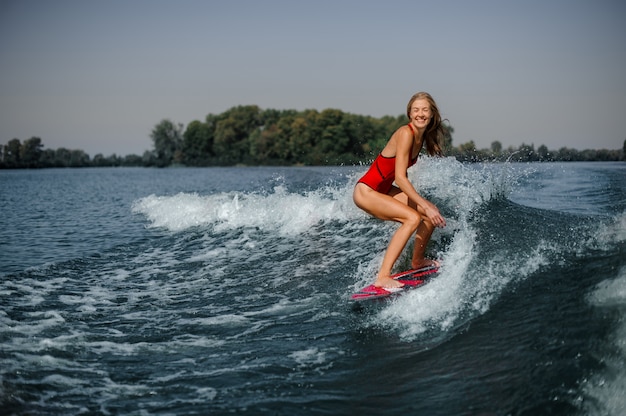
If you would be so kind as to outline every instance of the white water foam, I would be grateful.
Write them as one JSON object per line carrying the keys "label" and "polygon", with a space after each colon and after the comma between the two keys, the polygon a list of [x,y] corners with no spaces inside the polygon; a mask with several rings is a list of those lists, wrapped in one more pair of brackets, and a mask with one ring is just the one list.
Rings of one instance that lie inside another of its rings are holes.
{"label": "white water foam", "polygon": [[[544,253],[553,249],[539,240],[535,249],[528,252],[511,255],[504,246],[500,253],[491,253],[491,257],[477,261],[480,254],[475,230],[476,225],[471,215],[491,200],[507,196],[518,177],[526,173],[522,171],[513,172],[508,165],[476,166],[464,165],[452,159],[441,159],[423,158],[409,174],[418,191],[452,212],[448,216],[446,229],[437,229],[433,235],[433,242],[445,238],[451,240],[444,252],[435,253],[443,263],[438,277],[424,287],[398,298],[372,318],[370,324],[374,326],[384,326],[394,328],[405,340],[411,340],[425,333],[435,332],[440,333],[449,331],[473,316],[487,312],[491,304],[514,278],[523,278],[547,263]],[[408,248],[403,256],[411,257]],[[374,275],[378,265],[369,274]]]}
{"label": "white water foam", "polygon": [[595,402],[587,405],[590,414],[617,416],[626,414],[626,373],[626,266],[620,270],[619,276],[615,279],[600,283],[589,297],[590,303],[596,307],[612,310],[616,310],[619,315],[617,326],[611,338],[612,343],[609,351],[603,351],[603,362],[606,367],[602,372],[596,375],[585,383],[584,388],[587,394],[594,398]]}
{"label": "white water foam", "polygon": [[474,237],[471,232],[462,231],[457,234],[448,251],[442,259],[443,263],[439,277],[420,289],[408,293],[381,311],[375,320],[380,324],[388,325],[399,329],[403,338],[411,339],[430,330],[447,331],[453,326],[464,305],[463,298],[464,278],[469,265],[475,254],[470,248]]}
{"label": "white water foam", "polygon": [[[291,192],[282,185],[276,186],[271,194],[248,192],[229,192],[206,195],[182,193],[172,196],[159,196],[153,195],[134,201],[132,212],[145,215],[153,227],[160,227],[176,232],[199,226],[214,226],[219,230],[252,227],[267,231],[277,231],[282,235],[298,235],[316,224],[332,221],[351,221],[368,217],[352,203],[352,189],[360,173],[356,173],[346,185],[339,187],[326,186],[306,193]],[[451,158],[433,158],[425,157],[409,170],[409,175],[419,192],[436,196],[439,202],[460,215],[465,214],[493,198],[506,193],[510,184],[506,171],[491,169],[487,166],[479,170],[464,165]]]}
{"label": "white water foam", "polygon": [[253,227],[264,231],[276,231],[283,235],[296,235],[323,221],[353,219],[358,212],[351,202],[351,192],[348,188],[336,189],[328,188],[302,194],[289,192],[284,186],[276,186],[272,194],[244,193],[231,192],[205,196],[181,193],[174,196],[157,196],[153,195],[140,199],[133,204],[133,212],[144,214],[151,222],[153,227],[162,227],[172,231],[180,231],[199,226],[214,226],[219,230]]}
{"label": "white water foam", "polygon": [[514,173],[507,164],[490,165],[486,164],[476,165],[469,165],[460,163],[453,158],[421,158],[415,167],[409,170],[409,177],[419,193],[430,195],[438,201],[442,201],[446,207],[453,210],[455,214],[462,218],[487,202],[496,198],[507,196],[518,177],[525,173]]}
{"label": "white water foam", "polygon": [[[444,263],[440,276],[430,284],[384,309],[379,316],[374,317],[376,323],[398,328],[403,335],[410,338],[434,328],[445,331],[458,323],[459,319],[468,309],[472,313],[485,313],[492,301],[510,281],[512,275],[505,265],[530,273],[541,263],[541,248],[537,247],[537,253],[522,257],[514,261],[494,258],[484,260],[485,268],[468,284],[468,270],[479,254],[477,246],[472,214],[490,201],[507,195],[515,182],[524,172],[511,169],[506,165],[464,165],[451,158],[433,158],[425,157],[409,170],[409,176],[419,192],[442,207],[448,223],[446,228],[435,232],[433,240],[450,240],[445,252],[435,253]],[[217,231],[255,229],[289,237],[306,234],[313,228],[335,221],[345,222],[340,231],[329,237],[338,243],[349,232],[354,240],[346,246],[356,253],[372,241],[367,233],[374,229],[378,230],[377,238],[384,232],[385,243],[376,242],[381,251],[367,253],[365,262],[357,265],[353,276],[355,289],[375,276],[386,247],[386,241],[396,228],[397,224],[368,220],[369,216],[353,205],[352,189],[360,173],[355,173],[355,178],[343,187],[326,186],[306,193],[291,192],[282,185],[275,187],[271,193],[231,192],[203,196],[196,194],[179,194],[172,196],[149,196],[133,203],[133,211],[146,216],[153,227],[162,227],[175,233],[196,227],[209,227]],[[318,272],[323,273],[324,261],[335,262],[340,259],[334,256],[322,259],[319,263],[304,263],[291,269],[290,274],[309,276]],[[192,260],[201,260],[220,255],[218,247],[195,255]],[[237,245],[255,243],[241,240]],[[355,227],[364,227],[363,231],[355,232]]]}
{"label": "white water foam", "polygon": [[617,215],[609,221],[600,223],[591,237],[587,240],[586,245],[591,248],[596,248],[601,250],[605,250],[617,245],[626,241],[626,212]]}

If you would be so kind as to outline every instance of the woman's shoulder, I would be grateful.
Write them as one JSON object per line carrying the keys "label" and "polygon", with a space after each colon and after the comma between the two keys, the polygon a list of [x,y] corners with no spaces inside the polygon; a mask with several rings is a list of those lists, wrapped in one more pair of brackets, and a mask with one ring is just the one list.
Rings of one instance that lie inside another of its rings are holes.
{"label": "woman's shoulder", "polygon": [[398,147],[409,148],[412,142],[413,138],[412,132],[409,126],[405,124],[405,125],[398,127],[394,133],[391,136],[387,144],[381,153],[383,152],[385,157],[395,157]]}
{"label": "woman's shoulder", "polygon": [[412,141],[414,136],[413,131],[409,125],[405,123],[405,125],[399,127],[394,133],[392,137],[395,138],[400,141]]}

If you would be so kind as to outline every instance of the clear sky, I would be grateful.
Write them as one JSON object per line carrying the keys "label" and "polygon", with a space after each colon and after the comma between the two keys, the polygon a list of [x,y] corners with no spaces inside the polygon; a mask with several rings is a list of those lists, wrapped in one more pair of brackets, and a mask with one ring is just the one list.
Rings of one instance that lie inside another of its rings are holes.
{"label": "clear sky", "polygon": [[93,157],[96,153],[126,155],[151,149],[150,130],[165,117],[185,125],[236,106],[254,104],[264,109],[339,109],[350,113],[376,116],[404,114],[409,97],[416,91],[430,91],[455,130],[454,145],[474,140],[479,148],[488,148],[496,139],[505,147],[525,144],[546,145],[552,150],[564,147],[621,149],[626,138],[626,3],[622,0],[437,0],[419,1],[319,0],[303,2],[294,0],[0,0],[0,143],[39,136],[47,148],[83,149]]}

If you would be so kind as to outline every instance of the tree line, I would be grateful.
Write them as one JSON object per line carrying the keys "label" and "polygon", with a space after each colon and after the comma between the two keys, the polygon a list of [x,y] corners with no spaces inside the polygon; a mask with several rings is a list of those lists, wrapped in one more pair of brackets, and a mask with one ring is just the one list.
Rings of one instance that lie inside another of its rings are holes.
{"label": "tree line", "polygon": [[57,168],[90,167],[135,166],[145,166],[143,158],[136,155],[129,155],[122,157],[115,154],[105,157],[101,154],[97,154],[92,158],[82,150],[61,148],[55,149],[43,149],[44,145],[40,137],[32,137],[22,142],[16,138],[12,139],[6,145],[0,145],[0,168],[8,169],[31,168]]}
{"label": "tree line", "polygon": [[[155,163],[159,166],[167,166],[171,164],[180,164],[190,166],[225,166],[238,164],[251,165],[322,165],[359,164],[380,151],[393,131],[406,122],[403,116],[394,117],[388,116],[377,118],[346,113],[335,109],[298,111],[294,110],[263,110],[254,105],[234,107],[218,115],[209,114],[204,121],[194,120],[183,131],[183,126],[166,119],[157,124],[151,132],[154,148]],[[451,144],[452,127],[447,127],[445,140]]]}
{"label": "tree line", "polygon": [[[92,159],[83,150],[45,149],[40,138],[33,137],[22,142],[15,138],[0,147],[0,168],[86,167],[91,166],[150,166],[163,167],[175,165],[188,166],[275,165],[332,165],[368,163],[381,151],[391,134],[401,125],[407,123],[406,116],[386,116],[378,118],[347,113],[337,109],[315,110],[263,110],[254,105],[234,107],[220,114],[208,114],[204,121],[194,120],[185,127],[166,118],[156,124],[150,134],[154,147],[142,155],[110,156],[97,155]],[[610,161],[625,160],[626,140],[621,150],[577,150],[564,147],[557,150],[550,150],[544,145],[525,144],[504,149],[500,141],[494,141],[489,149],[478,149],[472,141],[453,147],[453,127],[446,123],[443,144],[444,153],[464,162],[505,161],[524,162],[547,161]]]}

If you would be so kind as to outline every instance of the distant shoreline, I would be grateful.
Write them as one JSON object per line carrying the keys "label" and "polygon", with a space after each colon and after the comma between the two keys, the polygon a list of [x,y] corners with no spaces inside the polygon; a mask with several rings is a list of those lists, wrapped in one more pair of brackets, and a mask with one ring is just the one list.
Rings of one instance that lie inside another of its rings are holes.
{"label": "distant shoreline", "polygon": [[[333,109],[318,110],[263,110],[254,105],[234,107],[218,115],[208,114],[204,121],[194,120],[184,128],[182,124],[163,119],[155,125],[151,133],[153,148],[140,156],[135,154],[124,156],[97,154],[92,158],[82,150],[58,149],[45,149],[40,137],[32,137],[22,142],[16,137],[0,147],[0,169],[67,167],[103,167],[126,166],[163,167],[182,165],[192,167],[227,166],[333,166],[369,164],[382,149],[390,135],[400,126],[406,123],[406,116],[386,116],[377,118],[352,114]],[[494,141],[489,149],[478,149],[472,140],[453,147],[453,127],[445,122],[442,146],[445,154],[465,163],[490,162],[558,162],[583,161],[626,161],[626,139],[622,149],[589,149],[581,151],[564,147],[557,150],[549,150],[546,145],[522,144],[516,148],[512,146],[505,149],[499,141]]]}

